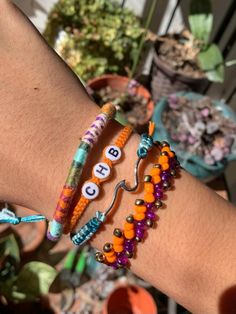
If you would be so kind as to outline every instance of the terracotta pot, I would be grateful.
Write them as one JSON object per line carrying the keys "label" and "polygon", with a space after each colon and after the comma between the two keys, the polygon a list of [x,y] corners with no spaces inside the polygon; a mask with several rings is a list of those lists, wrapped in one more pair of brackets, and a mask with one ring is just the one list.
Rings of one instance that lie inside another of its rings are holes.
{"label": "terracotta pot", "polygon": [[[21,254],[27,254],[32,252],[36,250],[43,241],[45,237],[46,231],[46,221],[39,221],[41,222],[29,223],[21,223],[18,225],[12,225],[6,224],[0,225],[0,235],[6,235],[12,233],[14,233],[19,240],[20,247],[21,251]],[[22,207],[17,205],[18,206],[14,206],[14,211],[16,215],[21,217],[31,215],[37,214],[36,212],[30,209]]]}
{"label": "terracotta pot", "polygon": [[159,57],[159,49],[161,42],[157,40],[155,44],[155,50],[151,70],[151,89],[152,97],[155,103],[162,97],[164,97],[172,93],[175,93],[181,91],[192,91],[202,93],[205,89],[209,82],[206,77],[196,78],[182,74],[174,70],[162,61]]}
{"label": "terracotta pot", "polygon": [[[104,75],[100,77],[96,78],[93,79],[88,82],[87,86],[94,91],[97,91],[108,86],[112,89],[117,91],[124,92],[125,91],[130,80],[128,77],[118,76],[120,75],[107,74],[109,75]],[[138,124],[136,128],[138,132],[143,132],[147,127],[148,122],[151,118],[154,111],[154,103],[152,100],[150,92],[142,85],[139,84],[138,86],[132,89],[136,94],[148,99],[147,108],[147,112],[146,117],[143,124]]]}
{"label": "terracotta pot", "polygon": [[147,290],[138,286],[120,286],[111,293],[104,305],[103,314],[157,314],[158,312],[157,307],[155,303],[153,298]]}

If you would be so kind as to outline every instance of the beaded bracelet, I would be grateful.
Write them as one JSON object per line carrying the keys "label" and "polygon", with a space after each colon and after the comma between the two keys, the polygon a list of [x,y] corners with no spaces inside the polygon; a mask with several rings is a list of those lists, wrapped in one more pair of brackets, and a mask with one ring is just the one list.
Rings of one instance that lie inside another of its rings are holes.
{"label": "beaded bracelet", "polygon": [[99,262],[104,263],[116,269],[130,266],[129,265],[129,259],[133,257],[137,243],[143,240],[147,227],[152,227],[156,219],[155,210],[162,207],[163,192],[171,187],[171,178],[176,176],[179,164],[174,152],[170,150],[169,144],[165,142],[160,143],[161,153],[157,161],[158,163],[153,166],[150,175],[146,175],[144,179],[144,188],[145,190],[144,199],[137,199],[134,206],[135,214],[127,216],[123,231],[118,228],[114,229],[113,236],[113,243],[106,243],[103,248],[103,252],[96,252],[96,260]]}
{"label": "beaded bracelet", "polygon": [[54,214],[53,219],[49,224],[49,228],[47,234],[48,239],[54,241],[58,240],[62,234],[63,226],[65,222],[74,196],[77,189],[83,168],[88,156],[89,151],[90,151],[97,140],[102,131],[107,124],[110,119],[114,118],[116,111],[115,107],[111,104],[105,104],[101,109],[101,113],[97,116],[95,120],[90,127],[86,132],[82,139],[80,144],[76,152],[73,160],[65,183],[62,191]]}
{"label": "beaded bracelet", "polygon": [[97,232],[101,225],[101,224],[105,222],[107,216],[108,216],[114,205],[118,194],[119,189],[123,188],[122,189],[129,192],[134,192],[137,188],[139,183],[138,174],[138,170],[140,162],[142,159],[146,158],[148,153],[155,144],[153,141],[152,136],[154,129],[154,124],[150,122],[149,129],[149,134],[144,134],[141,136],[141,140],[138,147],[137,154],[138,158],[135,164],[134,175],[135,173],[135,183],[133,187],[128,187],[125,180],[120,181],[116,186],[114,190],[113,197],[111,203],[108,208],[104,212],[96,211],[95,216],[91,218],[88,222],[75,233],[71,233],[71,239],[74,244],[78,246],[83,245],[89,240],[93,237],[93,235]]}
{"label": "beaded bracelet", "polygon": [[77,204],[73,210],[66,223],[64,229],[64,233],[69,233],[74,229],[83,213],[91,201],[98,197],[99,193],[99,188],[101,185],[101,183],[108,179],[111,173],[111,170],[114,164],[120,160],[122,156],[122,149],[125,145],[129,138],[133,130],[133,128],[129,125],[123,128],[114,144],[106,147],[103,152],[103,160],[94,166],[92,174],[92,178],[87,181],[83,184],[80,198]]}

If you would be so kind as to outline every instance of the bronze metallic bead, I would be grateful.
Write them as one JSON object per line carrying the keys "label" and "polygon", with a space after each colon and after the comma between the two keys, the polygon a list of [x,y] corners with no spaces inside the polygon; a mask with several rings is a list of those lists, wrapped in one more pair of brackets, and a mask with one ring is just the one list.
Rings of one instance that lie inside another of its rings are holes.
{"label": "bronze metallic bead", "polygon": [[155,203],[154,203],[156,208],[158,209],[162,206],[162,202],[160,200],[156,200]]}
{"label": "bronze metallic bead", "polygon": [[134,218],[133,215],[130,215],[126,217],[126,221],[129,223],[133,223],[134,222]]}
{"label": "bronze metallic bead", "polygon": [[149,175],[145,175],[144,180],[144,182],[151,182],[152,178],[153,177]]}
{"label": "bronze metallic bead", "polygon": [[157,168],[161,169],[162,168],[160,164],[154,164],[153,168]]}
{"label": "bronze metallic bead", "polygon": [[128,251],[126,251],[125,254],[128,258],[132,258],[133,257],[133,253]]}
{"label": "bronze metallic bead", "polygon": [[144,204],[144,200],[140,199],[136,199],[135,201],[135,205],[139,205],[137,206],[142,205]]}
{"label": "bronze metallic bead", "polygon": [[95,256],[96,260],[97,261],[101,263],[103,263],[105,261],[105,257],[103,253],[101,252],[96,252]]}
{"label": "bronze metallic bead", "polygon": [[170,172],[171,176],[175,177],[176,175],[176,170],[174,169],[173,168]]}
{"label": "bronze metallic bead", "polygon": [[121,238],[123,234],[121,230],[119,228],[115,228],[113,232],[113,235],[117,237]]}
{"label": "bronze metallic bead", "polygon": [[136,235],[135,239],[137,242],[141,242],[141,238],[137,236]]}
{"label": "bronze metallic bead", "polygon": [[158,147],[162,145],[161,144],[160,141],[154,141],[154,145]]}
{"label": "bronze metallic bead", "polygon": [[164,181],[166,182],[163,182],[163,188],[166,190],[170,188],[171,186],[171,185],[168,181]]}
{"label": "bronze metallic bead", "polygon": [[162,156],[169,156],[167,152],[165,151],[164,151],[159,154]]}
{"label": "bronze metallic bead", "polygon": [[153,221],[151,219],[147,219],[146,221],[146,225],[149,227],[152,227],[153,225]]}
{"label": "bronze metallic bead", "polygon": [[169,147],[170,146],[168,142],[164,141],[162,143],[161,141],[161,146],[164,147]]}
{"label": "bronze metallic bead", "polygon": [[103,248],[103,251],[106,252],[110,252],[112,250],[113,246],[111,243],[106,243]]}

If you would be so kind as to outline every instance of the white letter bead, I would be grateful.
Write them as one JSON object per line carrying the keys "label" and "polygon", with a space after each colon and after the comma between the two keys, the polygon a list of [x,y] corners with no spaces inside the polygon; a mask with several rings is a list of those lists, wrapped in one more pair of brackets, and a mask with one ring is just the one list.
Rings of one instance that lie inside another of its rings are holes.
{"label": "white letter bead", "polygon": [[82,194],[85,198],[90,199],[88,200],[95,199],[99,194],[99,188],[95,183],[91,182],[87,182],[83,185],[82,190]]}
{"label": "white letter bead", "polygon": [[111,145],[105,148],[105,155],[109,160],[114,161],[118,161],[121,157],[121,150],[118,146],[112,145]]}
{"label": "white letter bead", "polygon": [[94,176],[98,178],[99,179],[103,180],[109,177],[111,171],[109,166],[105,163],[103,162],[99,162],[101,163],[98,163],[94,166],[93,171]]}

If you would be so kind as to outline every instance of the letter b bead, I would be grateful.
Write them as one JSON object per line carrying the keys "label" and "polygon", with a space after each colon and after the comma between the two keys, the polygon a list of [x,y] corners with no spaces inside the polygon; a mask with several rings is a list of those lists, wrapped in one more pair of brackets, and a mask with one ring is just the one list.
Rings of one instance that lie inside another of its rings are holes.
{"label": "letter b bead", "polygon": [[117,146],[113,145],[109,145],[111,146],[106,147],[104,151],[105,157],[112,161],[113,162],[114,162],[118,161],[121,157],[122,153],[121,154],[121,149]]}

